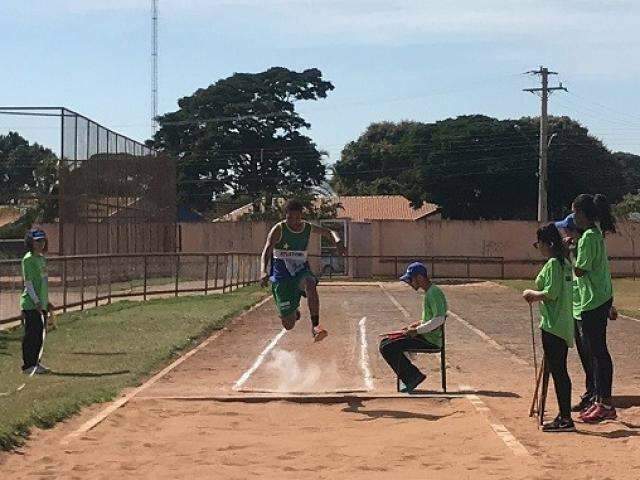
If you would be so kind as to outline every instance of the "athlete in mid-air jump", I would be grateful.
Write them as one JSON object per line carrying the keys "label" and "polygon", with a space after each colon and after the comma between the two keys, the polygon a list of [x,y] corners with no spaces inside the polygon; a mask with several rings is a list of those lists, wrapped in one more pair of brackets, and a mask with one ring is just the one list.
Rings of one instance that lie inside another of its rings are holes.
{"label": "athlete in mid-air jump", "polygon": [[301,296],[306,296],[312,324],[312,334],[315,341],[323,340],[328,333],[319,323],[319,299],[317,289],[318,280],[311,270],[308,262],[307,253],[310,236],[316,233],[326,238],[336,247],[339,254],[344,255],[346,251],[338,234],[332,230],[311,224],[303,220],[304,205],[298,200],[292,199],[285,204],[286,219],[275,225],[268,234],[261,258],[262,285],[266,287],[271,282],[273,295],[283,327],[288,330],[292,329],[300,316],[299,308]]}

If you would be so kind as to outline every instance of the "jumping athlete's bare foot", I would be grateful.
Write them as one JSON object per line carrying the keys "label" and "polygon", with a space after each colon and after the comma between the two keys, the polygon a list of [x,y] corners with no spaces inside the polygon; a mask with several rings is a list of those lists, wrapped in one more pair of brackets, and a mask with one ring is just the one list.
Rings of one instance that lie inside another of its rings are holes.
{"label": "jumping athlete's bare foot", "polygon": [[327,337],[328,333],[325,329],[318,325],[319,326],[314,326],[312,329],[312,334],[315,342],[319,342],[323,340],[323,339]]}

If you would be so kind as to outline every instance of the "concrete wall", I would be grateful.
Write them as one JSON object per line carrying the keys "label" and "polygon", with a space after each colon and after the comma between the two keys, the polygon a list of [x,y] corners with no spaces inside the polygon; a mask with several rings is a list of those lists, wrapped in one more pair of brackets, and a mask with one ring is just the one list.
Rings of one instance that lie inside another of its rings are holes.
{"label": "concrete wall", "polygon": [[[349,263],[349,275],[357,277],[375,275],[392,276],[411,259],[427,256],[452,256],[503,257],[507,260],[540,260],[538,252],[532,247],[538,223],[522,221],[466,221],[427,220],[418,222],[406,221],[374,221],[348,224],[349,255],[389,256],[387,259],[352,259]],[[219,222],[182,224],[182,251],[188,252],[203,251],[234,251],[261,252],[267,233],[273,224],[262,222]],[[640,223],[627,222],[619,225],[620,233],[606,237],[609,256],[640,256]],[[487,265],[471,264],[468,268],[465,262],[432,265],[438,276],[456,276],[495,277],[500,275],[503,267],[499,264]],[[505,276],[511,278],[532,277],[539,269],[538,264],[511,264],[507,263],[504,267]],[[632,274],[634,267],[640,272],[640,262],[616,261],[611,263],[614,273]],[[320,242],[315,238],[309,253],[316,255],[320,253]],[[395,264],[395,256],[404,257]]]}
{"label": "concrete wall", "polygon": [[46,224],[40,225],[47,233],[49,240],[49,253],[56,255],[80,255],[100,253],[130,253],[153,252],[175,252],[175,225],[171,224],[155,223],[122,224],[114,223],[86,223],[84,224],[65,224],[63,234],[64,248],[61,248],[60,239],[60,224]]}
{"label": "concrete wall", "polygon": [[[427,220],[423,221],[375,221],[348,224],[349,254],[364,256],[388,256],[386,259],[355,259],[349,262],[350,275],[359,277],[374,275],[394,275],[397,269],[401,270],[410,259],[431,256],[448,256],[503,257],[508,263],[504,266],[505,276],[513,278],[533,276],[540,267],[535,264],[509,264],[508,260],[540,260],[539,254],[532,246],[538,226],[537,222],[517,221],[464,221]],[[218,222],[214,223],[184,223],[179,225],[179,241],[182,252],[253,252],[258,253],[262,250],[268,232],[274,223],[267,222]],[[609,256],[640,256],[640,222],[626,222],[619,224],[619,234],[606,236]],[[439,276],[453,275],[458,276],[497,276],[501,274],[502,265],[467,265],[463,263],[442,263],[433,266]],[[613,274],[631,274],[634,270],[640,274],[640,262],[624,261],[613,261],[612,268]],[[56,225],[44,225],[50,237],[51,253],[57,253],[58,234]],[[314,237],[310,249],[312,255],[320,255],[320,240]],[[95,234],[88,231],[89,245],[95,243]],[[311,265],[317,269],[320,265],[320,260],[314,259]],[[402,257],[396,267],[395,256]]]}

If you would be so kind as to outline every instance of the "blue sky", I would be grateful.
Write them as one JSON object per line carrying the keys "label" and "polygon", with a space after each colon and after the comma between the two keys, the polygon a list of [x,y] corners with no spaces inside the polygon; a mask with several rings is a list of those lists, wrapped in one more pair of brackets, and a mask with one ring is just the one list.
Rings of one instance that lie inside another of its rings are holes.
{"label": "blue sky", "polygon": [[[463,114],[485,114],[505,119],[538,114],[539,99],[520,90],[537,85],[537,80],[520,74],[541,65],[550,66],[571,92],[552,95],[550,114],[566,114],[580,121],[611,148],[640,154],[640,33],[640,2],[623,0],[508,1],[354,0],[160,0],[160,113],[177,109],[176,100],[235,72],[257,72],[277,65],[299,70],[317,66],[336,87],[325,100],[300,104],[299,109],[312,125],[309,135],[336,161],[345,143],[356,138],[371,122],[385,120],[433,121]],[[150,47],[151,37],[150,0],[1,0],[2,66],[0,73],[0,105],[64,105],[133,138],[143,140],[150,136]],[[49,120],[0,116],[0,134],[15,128],[29,138],[56,147],[57,127]]]}

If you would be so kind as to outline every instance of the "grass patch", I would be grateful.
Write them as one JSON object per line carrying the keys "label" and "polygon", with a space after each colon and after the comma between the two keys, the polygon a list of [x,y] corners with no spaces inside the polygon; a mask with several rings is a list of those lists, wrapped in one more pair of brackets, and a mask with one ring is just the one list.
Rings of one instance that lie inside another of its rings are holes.
{"label": "grass patch", "polygon": [[[632,317],[640,319],[640,297],[638,294],[640,287],[640,281],[626,278],[613,278],[614,298],[614,303],[620,313]],[[495,282],[520,291],[529,288],[535,288],[533,280],[500,280]]]}
{"label": "grass patch", "polygon": [[[22,329],[0,331],[0,392],[13,392],[8,396],[0,397],[0,449],[8,450],[23,444],[31,427],[49,428],[90,404],[112,400],[123,388],[139,385],[142,380],[165,365],[180,352],[197,344],[199,339],[224,326],[229,319],[264,298],[266,291],[253,286],[222,295],[198,296],[151,300],[147,302],[122,301],[82,312],[69,313],[58,316],[58,328],[47,337],[43,362],[52,370],[52,374],[27,379],[20,373]],[[26,388],[16,393],[16,387],[27,381]]]}

